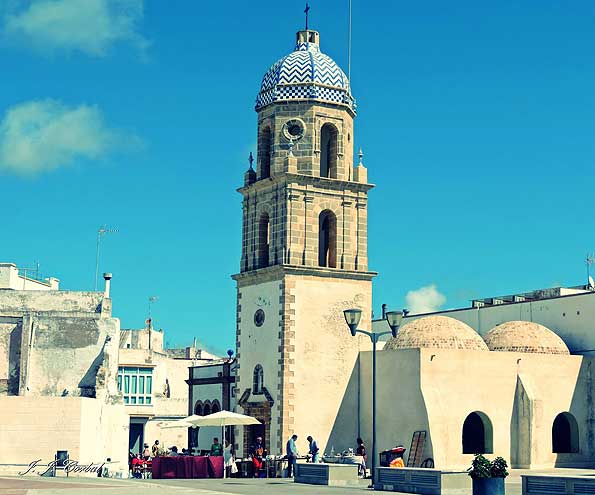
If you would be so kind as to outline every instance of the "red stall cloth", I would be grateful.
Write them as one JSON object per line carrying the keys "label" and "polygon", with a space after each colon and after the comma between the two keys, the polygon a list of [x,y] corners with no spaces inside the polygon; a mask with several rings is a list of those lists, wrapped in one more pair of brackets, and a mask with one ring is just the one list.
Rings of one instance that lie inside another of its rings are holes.
{"label": "red stall cloth", "polygon": [[152,477],[155,479],[173,479],[178,478],[179,472],[177,458],[175,457],[157,457],[153,459],[152,466]]}
{"label": "red stall cloth", "polygon": [[224,466],[224,460],[223,456],[208,456],[209,473],[209,477],[214,478],[223,478]]}
{"label": "red stall cloth", "polygon": [[223,457],[185,456],[179,456],[177,457],[157,457],[153,459],[151,472],[153,479],[197,478],[203,478],[214,477],[223,478]]}
{"label": "red stall cloth", "polygon": [[187,457],[192,460],[192,478],[208,478],[208,458],[204,456],[192,456],[194,457]]}

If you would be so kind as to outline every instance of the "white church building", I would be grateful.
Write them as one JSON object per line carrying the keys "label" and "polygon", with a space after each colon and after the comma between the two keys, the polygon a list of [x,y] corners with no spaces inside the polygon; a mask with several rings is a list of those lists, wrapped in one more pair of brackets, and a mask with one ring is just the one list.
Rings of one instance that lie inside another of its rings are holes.
{"label": "white church building", "polygon": [[[296,432],[301,452],[306,451],[305,437],[312,434],[323,451],[353,448],[359,435],[371,446],[371,345],[367,337],[350,337],[342,312],[351,307],[362,309],[361,329],[389,330],[384,320],[372,321],[372,280],[376,274],[367,267],[367,211],[369,184],[365,165],[353,162],[355,103],[347,76],[331,58],[321,52],[318,32],[298,31],[295,50],[273,64],[265,74],[256,100],[258,153],[255,169],[250,165],[239,191],[243,198],[243,221],[240,271],[233,277],[237,283],[237,364],[235,391],[238,411],[258,417],[264,425],[235,436],[239,455],[244,454],[256,435],[263,436],[266,447],[273,454],[282,453],[287,439]],[[378,355],[378,451],[401,444],[408,448],[414,431],[426,432],[420,460],[431,459],[437,468],[468,467],[474,452],[505,456],[513,467],[587,466],[595,464],[595,404],[591,371],[595,346],[595,293],[588,287],[554,289],[474,301],[471,308],[405,318],[396,338],[390,340]]]}

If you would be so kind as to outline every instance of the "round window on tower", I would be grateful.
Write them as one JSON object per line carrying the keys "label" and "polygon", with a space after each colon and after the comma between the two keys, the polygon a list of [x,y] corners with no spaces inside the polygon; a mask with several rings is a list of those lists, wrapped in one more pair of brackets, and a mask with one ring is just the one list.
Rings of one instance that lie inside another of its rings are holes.
{"label": "round window on tower", "polygon": [[283,133],[286,139],[290,140],[295,142],[303,137],[305,130],[305,123],[300,119],[292,119],[285,123],[283,127]]}
{"label": "round window on tower", "polygon": [[255,312],[254,317],[254,322],[257,327],[261,327],[264,323],[265,319],[265,312],[261,309],[259,309]]}

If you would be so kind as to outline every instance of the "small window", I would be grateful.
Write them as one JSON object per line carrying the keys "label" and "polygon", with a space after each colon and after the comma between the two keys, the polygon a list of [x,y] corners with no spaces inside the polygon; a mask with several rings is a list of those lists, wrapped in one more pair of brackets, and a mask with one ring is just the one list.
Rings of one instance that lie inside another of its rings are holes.
{"label": "small window", "polygon": [[258,228],[258,267],[261,268],[269,266],[269,259],[270,237],[270,225],[269,216],[267,213],[263,213],[260,218]]}
{"label": "small window", "polygon": [[269,127],[265,127],[260,133],[258,143],[258,153],[260,174],[259,175],[259,179],[264,179],[270,177],[271,159],[271,145],[272,141],[271,136],[271,131]]}
{"label": "small window", "polygon": [[197,401],[194,408],[194,414],[201,416],[203,415],[203,406],[201,401]]}
{"label": "small window", "polygon": [[133,404],[150,405],[152,393],[152,368],[124,367],[119,367],[117,381],[118,390],[122,393],[125,404]]}
{"label": "small window", "polygon": [[205,416],[211,414],[211,409],[210,402],[209,404],[208,402],[204,404],[203,409],[203,415]]}
{"label": "small window", "polygon": [[216,400],[212,403],[211,410],[211,414],[213,414],[220,411],[221,409],[218,401]]}
{"label": "small window", "polygon": [[337,241],[337,219],[333,212],[329,210],[325,210],[320,214],[319,221],[319,266],[326,267],[336,268],[336,263],[337,257],[336,253]]}
{"label": "small window", "polygon": [[259,363],[255,368],[253,374],[253,388],[252,392],[255,394],[263,394],[263,389],[264,375],[262,366]]}
{"label": "small window", "polygon": [[320,136],[320,177],[337,178],[338,139],[338,130],[333,124],[326,124],[322,126]]}

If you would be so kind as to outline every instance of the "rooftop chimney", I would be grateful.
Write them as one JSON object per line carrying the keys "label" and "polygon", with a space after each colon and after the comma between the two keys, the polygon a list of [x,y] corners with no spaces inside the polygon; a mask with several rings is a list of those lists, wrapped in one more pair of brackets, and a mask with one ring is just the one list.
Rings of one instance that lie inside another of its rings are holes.
{"label": "rooftop chimney", "polygon": [[387,304],[382,304],[382,318],[383,320],[387,318],[386,317]]}
{"label": "rooftop chimney", "polygon": [[104,297],[106,298],[110,298],[110,288],[112,276],[112,273],[104,273],[103,276],[105,283]]}

